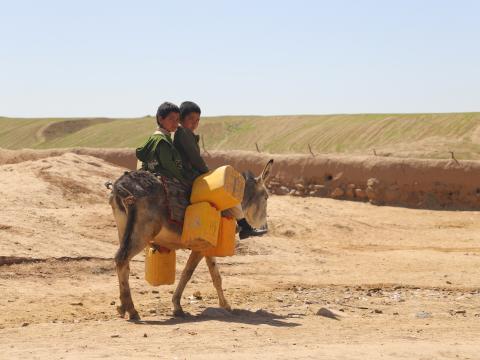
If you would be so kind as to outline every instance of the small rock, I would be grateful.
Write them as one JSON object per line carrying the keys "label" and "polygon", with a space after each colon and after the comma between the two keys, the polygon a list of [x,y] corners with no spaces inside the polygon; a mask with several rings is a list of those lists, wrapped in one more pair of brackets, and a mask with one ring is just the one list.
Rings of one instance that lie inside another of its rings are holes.
{"label": "small rock", "polygon": [[23,322],[21,326],[24,327],[28,326],[30,324],[28,322],[24,322],[24,324]]}
{"label": "small rock", "polygon": [[216,318],[223,317],[231,316],[231,313],[224,309],[220,308],[214,308],[208,307],[210,308],[205,309],[202,313],[203,316],[212,317]]}
{"label": "small rock", "polygon": [[144,338],[148,337],[146,333],[145,332],[143,336]]}
{"label": "small rock", "polygon": [[334,313],[330,310],[322,307],[317,311],[316,315],[333,319],[338,320],[338,315]]}
{"label": "small rock", "polygon": [[452,316],[455,315],[464,315],[465,317],[466,313],[466,310],[450,310],[449,312]]}
{"label": "small rock", "polygon": [[149,313],[154,314],[156,314],[156,309],[149,309]]}
{"label": "small rock", "polygon": [[378,309],[376,309],[375,308],[374,313],[379,314],[383,314],[383,311]]}
{"label": "small rock", "polygon": [[394,312],[393,315],[399,315],[399,313],[398,312]]}
{"label": "small rock", "polygon": [[77,302],[75,303],[70,303],[70,305],[77,306],[83,306],[83,303],[81,302]]}
{"label": "small rock", "polygon": [[362,199],[366,198],[367,197],[366,193],[363,189],[359,188],[358,188],[354,190],[354,193],[355,197]]}
{"label": "small rock", "polygon": [[404,300],[399,293],[394,293],[392,296],[392,300],[399,302],[405,302],[405,298]]}
{"label": "small rock", "polygon": [[154,294],[158,294],[160,292],[157,290],[152,290],[151,292]]}
{"label": "small rock", "polygon": [[338,187],[334,189],[331,194],[331,197],[336,198],[340,197],[344,195],[344,190]]}
{"label": "small rock", "polygon": [[451,286],[452,282],[448,281],[446,281],[446,284],[450,284]]}
{"label": "small rock", "polygon": [[111,305],[115,305],[115,301],[111,301],[110,304]]}
{"label": "small rock", "polygon": [[115,335],[111,335],[110,337],[113,338],[117,338],[121,337],[117,334],[113,334]]}
{"label": "small rock", "polygon": [[196,291],[193,293],[193,297],[198,300],[201,300],[202,298],[201,292],[200,291]]}
{"label": "small rock", "polygon": [[380,185],[380,181],[376,178],[369,178],[367,181],[367,186],[372,188],[377,187]]}
{"label": "small rock", "polygon": [[428,312],[424,311],[421,311],[416,313],[416,318],[422,319],[431,318],[432,316],[432,314]]}
{"label": "small rock", "polygon": [[298,314],[290,314],[289,317],[292,318],[302,318],[302,315]]}
{"label": "small rock", "polygon": [[348,184],[345,193],[346,196],[351,198],[355,196],[354,195],[355,184]]}

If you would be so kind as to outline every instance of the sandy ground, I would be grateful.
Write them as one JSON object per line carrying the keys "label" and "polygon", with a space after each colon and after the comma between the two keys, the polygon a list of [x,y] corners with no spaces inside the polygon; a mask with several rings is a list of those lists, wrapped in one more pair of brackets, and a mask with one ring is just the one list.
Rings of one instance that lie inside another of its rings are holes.
{"label": "sandy ground", "polygon": [[[237,256],[219,259],[226,295],[234,309],[231,314],[218,309],[216,296],[203,261],[185,292],[183,303],[190,315],[182,319],[172,318],[170,298],[175,286],[151,287],[143,280],[143,260],[141,255],[132,264],[131,282],[134,300],[143,320],[133,324],[117,317],[118,291],[112,257],[116,249],[116,231],[103,182],[119,175],[123,170],[96,158],[82,155],[66,154],[61,156],[0,166],[0,195],[3,205],[0,215],[0,317],[0,359],[134,358],[203,359],[220,358],[244,359],[480,359],[480,212],[462,212],[414,210],[327,199],[272,196],[269,201],[269,236],[240,242]],[[177,269],[179,273],[189,253],[179,250]],[[337,320],[316,314],[323,307],[337,315]],[[201,300],[191,296],[196,290],[201,292]]]}

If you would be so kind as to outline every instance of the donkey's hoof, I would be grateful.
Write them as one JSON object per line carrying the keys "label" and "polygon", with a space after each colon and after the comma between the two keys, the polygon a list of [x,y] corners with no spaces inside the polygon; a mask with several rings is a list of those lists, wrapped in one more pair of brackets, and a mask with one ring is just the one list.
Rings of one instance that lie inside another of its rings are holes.
{"label": "donkey's hoof", "polygon": [[176,317],[182,317],[182,318],[186,317],[186,315],[184,311],[182,310],[184,309],[177,309],[173,311],[173,316]]}
{"label": "donkey's hoof", "polygon": [[120,316],[120,317],[124,318],[126,313],[126,311],[123,305],[121,305],[116,307],[117,311]]}
{"label": "donkey's hoof", "polygon": [[140,321],[141,319],[137,311],[134,312],[129,315],[129,321]]}

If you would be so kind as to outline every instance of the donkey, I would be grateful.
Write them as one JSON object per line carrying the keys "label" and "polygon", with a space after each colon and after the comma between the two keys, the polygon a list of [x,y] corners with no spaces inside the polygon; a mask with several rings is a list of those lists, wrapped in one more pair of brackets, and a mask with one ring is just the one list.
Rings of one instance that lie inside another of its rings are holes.
{"label": "donkey", "polygon": [[[158,179],[151,173],[144,171],[127,172],[115,181],[109,200],[118,229],[119,247],[115,257],[116,269],[118,277],[121,303],[117,310],[122,318],[128,312],[130,320],[140,320],[140,316],[134,306],[129,285],[129,263],[132,258],[139,253],[151,242],[155,239],[156,244],[172,248],[171,243],[177,243],[182,230],[178,225],[172,224],[168,221],[168,210],[165,205],[165,193]],[[268,194],[266,189],[265,182],[269,175],[273,162],[272,158],[266,165],[260,175],[256,177],[250,172],[244,173],[245,183],[245,190],[242,204],[248,223],[258,227],[266,224]],[[185,316],[180,302],[182,294],[195,269],[204,256],[200,253],[192,250],[172,298],[174,316]],[[205,257],[206,262],[215,288],[217,292],[220,306],[227,310],[232,309],[223,294],[221,277],[214,257]]]}

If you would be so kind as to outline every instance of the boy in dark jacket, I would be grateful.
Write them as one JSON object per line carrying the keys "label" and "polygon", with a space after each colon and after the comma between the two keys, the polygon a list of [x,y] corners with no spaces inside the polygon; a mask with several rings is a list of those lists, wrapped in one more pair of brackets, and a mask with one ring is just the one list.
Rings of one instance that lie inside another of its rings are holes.
{"label": "boy in dark jacket", "polygon": [[[193,102],[187,101],[181,104],[180,109],[180,125],[177,130],[174,137],[174,146],[179,152],[182,158],[182,162],[186,171],[196,177],[209,171],[204,159],[200,156],[199,136],[194,133],[198,126],[200,120],[201,110],[199,106]],[[236,219],[238,224],[241,228],[240,233],[240,238],[243,239],[252,236],[261,236],[267,232],[267,230],[254,229],[246,220],[241,205],[229,210]]]}

